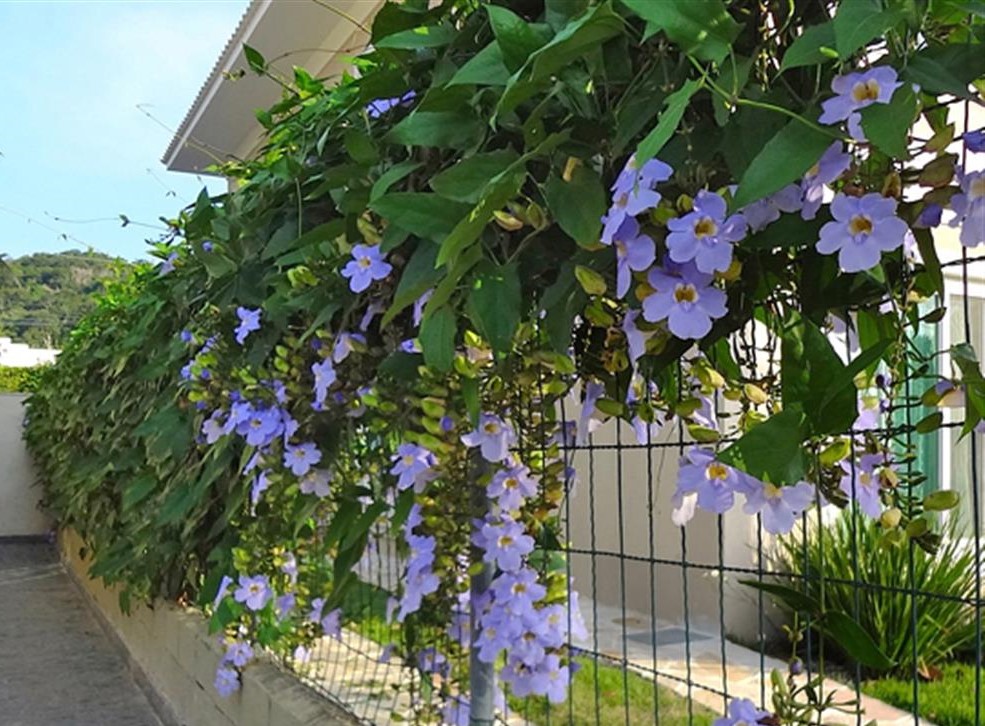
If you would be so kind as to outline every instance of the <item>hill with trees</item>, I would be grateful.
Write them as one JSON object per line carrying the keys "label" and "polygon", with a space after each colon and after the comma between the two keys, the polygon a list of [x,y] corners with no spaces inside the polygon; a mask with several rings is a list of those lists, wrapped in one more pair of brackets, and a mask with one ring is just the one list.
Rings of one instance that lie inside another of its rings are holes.
{"label": "hill with trees", "polygon": [[90,251],[69,250],[59,253],[37,253],[16,258],[3,257],[0,261],[0,335],[38,347],[61,347],[76,322],[94,306],[92,294],[100,290],[104,278],[129,265],[125,260]]}

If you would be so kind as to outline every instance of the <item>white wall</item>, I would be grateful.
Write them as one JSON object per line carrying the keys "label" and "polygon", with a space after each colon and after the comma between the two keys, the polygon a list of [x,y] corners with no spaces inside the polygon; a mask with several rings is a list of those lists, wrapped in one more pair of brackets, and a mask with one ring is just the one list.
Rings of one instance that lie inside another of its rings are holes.
{"label": "white wall", "polygon": [[27,395],[0,393],[0,537],[43,535],[51,529],[51,522],[38,508],[42,490],[35,483],[34,467],[21,436],[24,411],[23,402]]}
{"label": "white wall", "polygon": [[60,350],[55,349],[37,349],[21,343],[14,343],[10,337],[0,337],[0,366],[17,367],[32,367],[43,364],[53,364]]}

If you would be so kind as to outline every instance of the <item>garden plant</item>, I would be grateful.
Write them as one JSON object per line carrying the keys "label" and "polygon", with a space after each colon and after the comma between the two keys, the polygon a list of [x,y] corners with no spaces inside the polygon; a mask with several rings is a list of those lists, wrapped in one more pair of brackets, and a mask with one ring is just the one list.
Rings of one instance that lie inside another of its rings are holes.
{"label": "garden plant", "polygon": [[[964,170],[968,158],[985,150],[985,130],[963,132],[959,112],[985,90],[985,15],[975,4],[942,0],[734,0],[519,0],[501,2],[409,0],[382,5],[370,28],[372,50],[354,59],[355,73],[325,83],[299,68],[282,78],[250,47],[246,72],[270,75],[284,87],[283,101],[256,115],[269,140],[256,158],[216,163],[237,189],[181,209],[156,249],[161,261],[111,285],[31,399],[27,437],[46,479],[48,504],[88,543],[95,576],[125,584],[124,598],[176,597],[203,605],[228,646],[215,686],[228,696],[260,649],[303,657],[315,638],[341,636],[355,566],[380,537],[393,538],[405,554],[403,577],[387,608],[395,639],[387,651],[427,676],[410,718],[418,722],[469,722],[469,676],[490,665],[510,696],[565,701],[575,665],[570,642],[584,631],[564,555],[560,506],[578,478],[569,452],[603,419],[622,418],[645,445],[667,426],[687,432],[669,527],[686,526],[696,509],[760,515],[767,534],[784,534],[820,500],[882,521],[881,540],[933,553],[940,542],[934,513],[958,503],[950,492],[923,494],[926,476],[914,467],[914,440],[939,428],[942,414],[913,415],[955,389],[966,397],[964,433],[970,435],[985,415],[985,385],[974,349],[963,343],[950,350],[951,371],[913,348],[916,332],[946,314],[934,227],[953,225],[967,248],[985,243],[985,173]],[[898,665],[851,615],[776,583],[770,592],[809,613],[849,660],[878,671]],[[807,723],[823,706],[780,679],[773,701],[734,700],[719,723]]]}

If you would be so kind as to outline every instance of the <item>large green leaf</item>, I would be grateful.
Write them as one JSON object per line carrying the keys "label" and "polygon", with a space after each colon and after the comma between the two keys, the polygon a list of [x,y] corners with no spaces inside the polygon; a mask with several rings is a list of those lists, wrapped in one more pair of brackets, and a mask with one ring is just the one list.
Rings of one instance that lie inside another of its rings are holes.
{"label": "large green leaf", "polygon": [[544,33],[539,31],[532,25],[507,8],[496,5],[487,5],[486,10],[506,67],[513,73],[525,63],[532,53],[545,44],[547,40]]}
{"label": "large green leaf", "polygon": [[544,187],[544,193],[550,212],[564,231],[581,246],[590,246],[598,243],[601,231],[601,217],[604,213],[607,205],[605,190],[597,174],[582,164],[571,175],[571,180],[567,181],[555,174],[548,179]]}
{"label": "large green leaf", "polygon": [[430,25],[404,30],[387,36],[377,41],[373,44],[375,48],[388,49],[409,50],[423,48],[434,48],[443,46],[453,42],[459,33],[452,25]]}
{"label": "large green leaf", "polygon": [[458,111],[423,111],[417,110],[401,121],[391,129],[386,138],[389,142],[409,146],[431,146],[441,148],[463,149],[477,142],[482,136],[484,123],[471,114]]}
{"label": "large green leaf", "polygon": [[466,158],[432,178],[429,185],[435,192],[443,197],[462,202],[477,203],[490,179],[496,177],[519,159],[519,155],[514,151],[507,149],[474,155]]}
{"label": "large green leaf", "polygon": [[781,601],[792,610],[814,614],[820,613],[820,604],[815,600],[806,594],[790,587],[772,582],[763,582],[748,579],[738,581],[743,585],[768,593]]}
{"label": "large green leaf", "polygon": [[620,0],[628,7],[647,22],[647,36],[662,31],[686,53],[702,60],[721,62],[728,54],[732,43],[742,28],[731,16],[721,0]]}
{"label": "large green leaf", "polygon": [[950,94],[962,97],[974,97],[974,93],[969,91],[969,86],[972,82],[985,76],[985,47],[980,43],[964,43],[960,44],[936,45],[922,49],[911,57],[906,65],[901,71],[901,78],[918,84],[924,92],[935,94]]}
{"label": "large green leaf", "polygon": [[677,130],[680,123],[693,95],[701,88],[701,82],[693,79],[687,81],[676,91],[667,97],[664,110],[660,115],[657,124],[640,143],[636,152],[637,163],[640,167],[659,153]]}
{"label": "large green leaf", "polygon": [[902,19],[902,13],[897,9],[884,9],[880,0],[850,0],[841,3],[833,21],[835,40],[839,58],[846,59],[872,40],[882,35],[890,28]]}
{"label": "large green leaf", "polygon": [[888,670],[896,665],[879,647],[866,630],[861,627],[852,617],[844,613],[834,610],[825,612],[820,622],[820,627],[837,642],[840,647],[853,659],[864,666],[878,670]]}
{"label": "large green leaf", "polygon": [[428,243],[420,243],[404,269],[399,282],[391,305],[381,320],[381,326],[387,326],[397,314],[415,302],[424,293],[435,285],[442,276],[442,272],[434,266],[438,249],[436,245]]}
{"label": "large green leaf", "polygon": [[425,318],[421,325],[419,339],[427,365],[440,372],[448,372],[451,368],[454,356],[457,327],[457,320],[454,311],[448,306],[439,309],[429,317]]}
{"label": "large green leaf", "polygon": [[448,86],[459,85],[478,85],[505,86],[510,78],[510,73],[504,62],[502,51],[498,43],[494,40],[482,50],[467,61],[452,77],[448,82]]}
{"label": "large green leaf", "polygon": [[370,203],[369,208],[392,223],[413,234],[430,239],[440,240],[450,233],[469,211],[470,206],[451,201],[432,193],[398,192],[391,192]]}
{"label": "large green leaf", "polygon": [[888,156],[899,159],[907,158],[908,133],[917,114],[917,98],[911,86],[905,83],[895,91],[889,104],[874,104],[861,110],[862,119],[861,123],[867,139]]}
{"label": "large green leaf", "polygon": [[784,54],[781,66],[781,71],[793,68],[822,63],[831,59],[831,54],[835,54],[834,48],[836,44],[834,25],[831,21],[819,25],[808,27],[790,46]]}
{"label": "large green leaf", "polygon": [[501,266],[490,266],[484,269],[480,269],[473,283],[469,298],[469,314],[479,332],[492,346],[494,351],[502,353],[509,352],[514,334],[521,317],[521,286],[516,264]]}
{"label": "large green leaf", "polygon": [[735,197],[735,206],[742,207],[778,191],[788,184],[799,179],[818,161],[832,141],[831,137],[796,120],[791,120],[773,136],[752,161],[743,175]]}
{"label": "large green leaf", "polygon": [[794,484],[802,479],[806,471],[803,444],[803,413],[790,407],[754,427],[721,453],[719,457],[723,462],[734,465],[757,478],[777,484]]}

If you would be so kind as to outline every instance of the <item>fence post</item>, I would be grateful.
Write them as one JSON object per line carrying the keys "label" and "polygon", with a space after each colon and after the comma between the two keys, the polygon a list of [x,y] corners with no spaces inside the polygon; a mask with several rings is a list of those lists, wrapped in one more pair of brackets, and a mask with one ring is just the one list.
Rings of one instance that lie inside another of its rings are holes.
{"label": "fence post", "polygon": [[[481,564],[481,569],[476,568],[470,579],[470,617],[472,646],[469,658],[470,726],[493,726],[495,711],[495,669],[493,663],[486,663],[478,658],[478,648],[474,647],[480,635],[478,603],[483,595],[490,587],[493,577],[493,568],[491,564],[483,562],[483,551],[474,544],[471,547],[471,561],[473,566]],[[485,471],[485,463],[477,448],[473,453],[472,468],[472,502],[475,519],[484,519],[489,509],[489,501],[484,487],[479,485],[479,479]]]}

